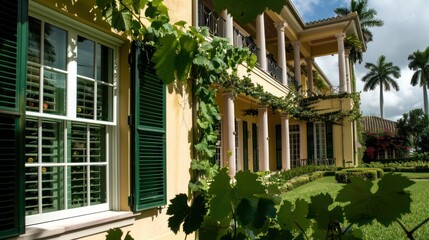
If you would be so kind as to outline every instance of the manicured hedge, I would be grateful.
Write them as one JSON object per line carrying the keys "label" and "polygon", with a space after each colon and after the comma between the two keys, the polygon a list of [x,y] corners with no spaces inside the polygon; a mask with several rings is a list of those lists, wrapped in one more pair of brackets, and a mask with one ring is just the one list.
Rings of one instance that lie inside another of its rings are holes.
{"label": "manicured hedge", "polygon": [[373,162],[368,164],[364,164],[362,165],[363,167],[372,168],[380,168],[384,170],[386,172],[429,172],[429,162],[421,161],[413,161],[411,162],[401,162],[387,163]]}
{"label": "manicured hedge", "polygon": [[384,173],[382,169],[376,168],[350,168],[348,169],[344,169],[335,172],[335,178],[338,183],[350,183],[352,177],[357,177],[361,178],[365,180],[370,180],[372,181],[377,179],[383,177]]}

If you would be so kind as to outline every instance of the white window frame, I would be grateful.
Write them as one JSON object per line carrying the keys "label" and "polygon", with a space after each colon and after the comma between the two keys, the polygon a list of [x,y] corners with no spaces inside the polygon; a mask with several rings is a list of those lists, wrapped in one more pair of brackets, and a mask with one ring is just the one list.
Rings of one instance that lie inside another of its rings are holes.
{"label": "white window frame", "polygon": [[[95,205],[40,214],[27,216],[25,220],[27,226],[31,225],[89,214],[111,210],[119,210],[119,167],[118,130],[117,123],[118,115],[119,71],[119,47],[123,42],[123,40],[103,32],[86,24],[73,19],[53,10],[32,1],[29,2],[29,16],[33,17],[63,29],[67,31],[68,44],[67,45],[67,85],[66,116],[61,116],[52,114],[29,111],[26,112],[27,117],[46,118],[54,120],[65,120],[73,122],[101,125],[105,126],[106,130],[106,163],[107,167],[106,172],[106,203]],[[77,45],[77,37],[78,35],[113,49],[113,70],[112,83],[113,87],[112,112],[112,121],[104,121],[80,118],[76,117],[76,109],[77,69],[77,46],[73,50],[71,46]],[[56,164],[55,166],[64,166],[67,164],[65,160],[62,164]]]}
{"label": "white window frame", "polygon": [[[291,165],[292,168],[299,167],[300,163],[300,153],[301,149],[300,134],[300,125],[298,124],[290,124],[289,127],[289,144],[291,156],[290,156],[292,164]],[[297,125],[297,129],[295,132],[294,129]],[[293,154],[296,152],[297,152],[297,154]],[[294,144],[297,143],[297,145]],[[296,157],[297,155],[297,159]]]}
{"label": "white window frame", "polygon": [[314,159],[315,161],[319,161],[322,159],[326,159],[327,157],[326,135],[326,124],[323,122],[314,122],[313,132],[314,144]]}

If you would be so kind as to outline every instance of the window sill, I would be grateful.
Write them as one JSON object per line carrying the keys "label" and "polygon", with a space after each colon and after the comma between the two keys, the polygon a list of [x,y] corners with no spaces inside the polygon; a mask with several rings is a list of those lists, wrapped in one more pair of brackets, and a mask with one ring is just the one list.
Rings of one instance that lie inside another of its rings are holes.
{"label": "window sill", "polygon": [[26,226],[26,233],[18,237],[19,240],[44,238],[73,239],[100,233],[108,230],[111,228],[115,228],[127,226],[133,224],[135,215],[131,212],[123,212],[108,211],[104,212],[92,214],[45,223]]}

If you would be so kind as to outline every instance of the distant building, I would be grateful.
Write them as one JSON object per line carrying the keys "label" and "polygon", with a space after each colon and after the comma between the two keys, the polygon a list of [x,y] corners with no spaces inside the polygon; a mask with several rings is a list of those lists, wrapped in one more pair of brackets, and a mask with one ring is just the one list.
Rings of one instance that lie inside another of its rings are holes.
{"label": "distant building", "polygon": [[374,160],[391,159],[395,159],[403,156],[404,149],[403,148],[403,139],[397,135],[397,122],[380,118],[375,116],[365,116],[363,121],[363,125],[364,131],[366,135],[366,150],[363,161],[368,162]]}

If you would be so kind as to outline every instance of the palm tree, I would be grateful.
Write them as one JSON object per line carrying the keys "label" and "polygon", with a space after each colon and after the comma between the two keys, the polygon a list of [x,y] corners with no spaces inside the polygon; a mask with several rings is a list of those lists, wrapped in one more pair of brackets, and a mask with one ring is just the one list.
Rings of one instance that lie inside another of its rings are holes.
{"label": "palm tree", "polygon": [[383,21],[374,17],[377,15],[376,9],[368,8],[368,0],[351,0],[350,8],[345,7],[343,8],[337,8],[333,11],[339,16],[345,16],[352,12],[357,12],[360,22],[362,31],[364,36],[364,40],[367,42],[372,41],[372,32],[368,28],[375,27],[380,27],[384,25]]}
{"label": "palm tree", "polygon": [[427,89],[429,82],[429,47],[427,47],[423,52],[418,50],[414,52],[410,55],[408,56],[408,60],[410,61],[408,65],[409,69],[414,70],[415,72],[412,77],[411,82],[412,85],[415,86],[419,83],[419,85],[423,87],[424,109],[425,114],[428,115],[429,113],[428,104]]}
{"label": "palm tree", "polygon": [[377,85],[380,85],[380,110],[381,118],[384,119],[383,108],[384,103],[383,96],[383,87],[385,91],[390,91],[391,87],[397,91],[399,90],[399,87],[395,80],[392,77],[392,76],[397,79],[400,77],[400,69],[398,66],[394,66],[392,62],[386,62],[386,59],[384,55],[381,55],[378,59],[377,64],[369,63],[365,63],[365,68],[369,69],[369,71],[362,79],[363,82],[365,82],[364,91],[373,90],[375,89]]}

